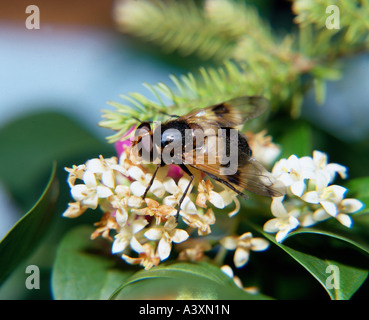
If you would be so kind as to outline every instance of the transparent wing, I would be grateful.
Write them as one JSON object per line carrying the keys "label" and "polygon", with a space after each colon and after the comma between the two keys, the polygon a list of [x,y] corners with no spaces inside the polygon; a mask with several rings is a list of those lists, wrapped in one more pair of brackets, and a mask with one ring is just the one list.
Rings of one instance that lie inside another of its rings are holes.
{"label": "transparent wing", "polygon": [[242,124],[246,121],[257,117],[264,113],[269,107],[269,101],[263,97],[259,96],[245,96],[236,98],[211,106],[201,109],[194,110],[186,115],[179,118],[178,120],[185,120],[188,122],[209,123],[223,127],[234,127]]}

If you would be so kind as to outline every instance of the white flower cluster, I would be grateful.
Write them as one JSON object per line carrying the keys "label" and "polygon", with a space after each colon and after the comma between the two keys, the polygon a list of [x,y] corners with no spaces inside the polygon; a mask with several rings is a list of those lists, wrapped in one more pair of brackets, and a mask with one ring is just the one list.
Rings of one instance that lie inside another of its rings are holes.
{"label": "white flower cluster", "polygon": [[341,165],[334,163],[328,163],[328,159],[325,153],[318,151],[313,151],[313,157],[305,157],[299,158],[293,155],[286,159],[282,159],[275,164],[272,171],[274,176],[288,187],[287,195],[283,197],[274,198],[271,205],[271,212],[276,217],[264,223],[264,231],[271,233],[276,233],[276,240],[281,243],[290,232],[300,226],[304,227],[308,227],[329,218],[335,218],[342,224],[347,227],[351,227],[352,220],[349,214],[359,211],[364,205],[357,199],[345,199],[346,188],[338,185],[332,184],[337,174],[343,179],[347,178],[347,168]]}
{"label": "white flower cluster", "polygon": [[[116,157],[105,159],[101,156],[97,159],[88,160],[85,164],[66,169],[69,173],[68,182],[71,189],[71,194],[75,202],[69,203],[68,209],[62,214],[66,217],[74,218],[79,216],[89,208],[94,209],[100,208],[104,213],[102,218],[99,222],[95,223],[96,229],[91,235],[92,239],[101,236],[112,241],[112,253],[121,254],[123,259],[131,264],[140,264],[147,269],[168,258],[172,249],[172,243],[181,243],[189,239],[189,232],[193,229],[197,230],[198,236],[205,236],[211,233],[211,227],[215,222],[215,215],[211,206],[222,209],[234,202],[235,209],[229,212],[230,217],[237,213],[240,207],[236,194],[222,186],[218,185],[214,186],[209,180],[204,180],[200,175],[196,175],[195,180],[181,206],[180,215],[184,223],[188,226],[187,230],[177,228],[176,215],[179,202],[189,182],[189,177],[183,176],[177,182],[171,177],[167,175],[169,169],[165,167],[160,169],[150,189],[147,197],[143,201],[142,197],[151,179],[152,175],[148,168],[135,165],[128,159],[130,150],[128,147],[120,156],[119,163]],[[212,249],[201,245],[194,252],[186,248],[180,257],[202,257],[202,251]],[[136,253],[137,257],[128,256],[130,252]]]}

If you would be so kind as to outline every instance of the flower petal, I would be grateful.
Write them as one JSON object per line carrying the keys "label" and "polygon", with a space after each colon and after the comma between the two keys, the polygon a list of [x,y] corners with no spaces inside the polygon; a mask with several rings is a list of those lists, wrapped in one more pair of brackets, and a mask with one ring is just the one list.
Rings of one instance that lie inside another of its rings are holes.
{"label": "flower petal", "polygon": [[161,198],[163,197],[165,193],[165,189],[162,183],[163,182],[157,181],[159,180],[154,180],[152,184],[152,185],[149,190],[153,193],[156,197]]}
{"label": "flower petal", "polygon": [[96,209],[98,205],[98,199],[99,199],[97,195],[95,194],[91,195],[93,196],[86,197],[86,198],[82,200],[82,204],[83,204],[89,207],[89,208]]}
{"label": "flower petal", "polygon": [[163,185],[164,187],[167,192],[173,195],[180,192],[180,190],[176,184],[174,180],[174,179],[168,177],[164,180]]}
{"label": "flower petal", "polygon": [[140,168],[136,166],[133,166],[129,168],[128,171],[129,176],[135,180],[140,180],[144,178],[144,173]]}
{"label": "flower petal", "polygon": [[172,237],[172,241],[176,243],[180,243],[187,240],[189,236],[187,232],[185,230],[179,229],[175,229],[174,233]]}
{"label": "flower petal", "polygon": [[135,196],[130,196],[128,199],[128,203],[127,201],[128,206],[133,208],[137,208],[141,207],[142,203],[143,203],[143,199],[141,197]]}
{"label": "flower petal", "polygon": [[302,197],[302,199],[306,202],[316,204],[320,203],[319,202],[319,195],[317,191],[312,191],[305,193]]}
{"label": "flower petal", "polygon": [[74,185],[71,189],[71,194],[75,201],[81,201],[86,197],[88,190],[89,190],[87,186],[83,184],[76,184],[78,185]]}
{"label": "flower petal", "polygon": [[[182,177],[178,182],[178,186],[183,194],[186,189],[190,181],[189,180],[187,177]],[[192,186],[191,186],[188,191],[188,193],[190,193],[192,188]]]}
{"label": "flower petal", "polygon": [[136,252],[139,253],[143,253],[144,251],[144,249],[140,242],[133,236],[131,239],[130,243],[130,247]]}
{"label": "flower petal", "polygon": [[198,194],[196,201],[196,205],[203,208],[207,208],[206,204],[207,198],[205,194],[201,192],[201,193]]}
{"label": "flower petal", "polygon": [[196,214],[197,212],[196,206],[195,205],[190,199],[188,196],[186,196],[183,201],[180,209],[189,214]]}
{"label": "flower petal", "polygon": [[339,222],[343,225],[349,228],[351,228],[352,224],[352,220],[350,216],[346,214],[341,214],[343,213],[339,214],[338,213],[337,217],[336,217]]}
{"label": "flower petal", "polygon": [[324,208],[320,208],[315,211],[314,210],[313,216],[314,220],[320,222],[318,221],[323,221],[330,218],[331,217],[326,211]]}
{"label": "flower petal", "polygon": [[301,197],[302,196],[305,189],[305,182],[302,180],[301,180],[293,183],[290,188],[291,188],[291,192],[295,195],[299,197]]}
{"label": "flower petal", "polygon": [[254,251],[262,251],[266,250],[269,246],[269,242],[265,239],[261,238],[253,238],[249,241],[251,242],[251,249]]}
{"label": "flower petal", "polygon": [[273,199],[271,205],[271,210],[272,214],[276,217],[280,217],[285,216],[288,214],[282,202],[284,200],[284,196],[280,197],[273,197]]}
{"label": "flower petal", "polygon": [[223,273],[225,273],[228,277],[233,278],[234,274],[232,268],[228,265],[224,265],[219,269],[221,269]]}
{"label": "flower petal", "polygon": [[170,195],[172,196],[168,196],[163,199],[163,204],[168,206],[175,207],[177,205],[179,201],[176,196]]}
{"label": "flower petal", "polygon": [[83,175],[83,180],[86,186],[92,188],[97,186],[97,183],[96,179],[95,174],[89,171],[86,171]]}
{"label": "flower petal", "polygon": [[279,231],[276,235],[276,240],[279,244],[280,243],[286,238],[288,234],[291,230],[290,229],[287,229]]}
{"label": "flower petal", "polygon": [[128,241],[126,236],[124,235],[117,234],[115,237],[115,239],[112,246],[112,253],[115,254],[121,252],[129,245],[129,241]]}
{"label": "flower petal", "polygon": [[237,241],[235,237],[231,236],[228,236],[220,240],[220,242],[226,249],[231,250],[235,250],[237,247]]}
{"label": "flower petal", "polygon": [[165,237],[162,237],[159,242],[158,247],[158,253],[161,261],[162,261],[168,258],[170,254],[172,246],[172,244],[170,240]]}
{"label": "flower petal", "polygon": [[148,223],[148,221],[144,218],[140,217],[133,221],[132,223],[132,233],[135,234],[145,228],[145,227]]}
{"label": "flower petal", "polygon": [[152,240],[160,240],[158,239],[162,238],[162,229],[160,228],[150,228],[149,230],[144,233],[144,235],[147,239]]}
{"label": "flower petal", "polygon": [[263,226],[263,230],[268,233],[274,233],[278,231],[279,229],[278,224],[279,226],[279,220],[278,218],[274,218],[267,221]]}
{"label": "flower petal", "polygon": [[127,220],[128,216],[128,213],[126,209],[122,207],[121,208],[116,210],[115,218],[117,223],[122,227],[126,225]]}
{"label": "flower petal", "polygon": [[91,159],[86,162],[86,166],[87,170],[93,173],[103,173],[106,169],[106,168],[100,159],[96,158],[92,159]]}
{"label": "flower petal", "polygon": [[340,212],[345,213],[353,213],[358,211],[362,209],[364,205],[362,202],[356,199],[348,198],[350,199],[345,199],[341,201],[340,206]]}
{"label": "flower petal", "polygon": [[234,263],[237,268],[239,268],[243,266],[248,262],[249,258],[249,251],[244,249],[240,247],[236,249],[234,256]]}
{"label": "flower petal", "polygon": [[342,179],[346,179],[347,177],[347,168],[344,166],[339,164],[333,163],[331,163],[326,166],[326,169],[330,174],[332,178],[332,181],[335,177],[335,176],[337,172]]}
{"label": "flower petal", "polygon": [[209,196],[209,200],[214,206],[218,208],[223,209],[225,205],[224,206],[224,201],[220,194],[217,193],[213,191],[210,191]]}
{"label": "flower petal", "polygon": [[106,198],[112,195],[113,195],[113,193],[110,188],[103,186],[97,186],[96,189],[96,193],[99,198]]}
{"label": "flower petal", "polygon": [[336,205],[332,202],[328,201],[320,201],[321,204],[328,214],[334,217],[336,217],[336,216],[338,212]]}
{"label": "flower petal", "polygon": [[139,181],[135,181],[131,183],[130,188],[131,191],[133,195],[141,197],[145,192],[146,190],[146,186],[145,186]]}
{"label": "flower petal", "polygon": [[115,186],[115,176],[113,170],[108,170],[102,173],[102,175],[101,180],[102,178],[102,183],[106,186],[110,188],[114,188]]}
{"label": "flower petal", "polygon": [[347,189],[341,186],[337,185],[331,185],[326,188],[325,188],[323,192],[323,196],[322,196],[325,200],[329,200],[334,202],[338,204],[340,202],[341,202],[344,197],[344,195],[347,191]]}

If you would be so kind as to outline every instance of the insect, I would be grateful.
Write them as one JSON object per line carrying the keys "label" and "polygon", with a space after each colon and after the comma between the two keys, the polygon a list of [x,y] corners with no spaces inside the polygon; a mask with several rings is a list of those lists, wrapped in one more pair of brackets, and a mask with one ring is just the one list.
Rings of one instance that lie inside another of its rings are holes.
{"label": "insect", "polygon": [[[199,170],[215,180],[223,184],[243,197],[247,199],[247,195],[242,192],[244,189],[264,196],[278,197],[285,194],[285,188],[283,184],[275,179],[273,175],[269,172],[256,160],[252,156],[252,152],[245,136],[236,129],[250,119],[256,118],[265,112],[269,106],[268,100],[260,96],[242,96],[222,103],[195,110],[183,116],[168,115],[173,118],[152,129],[151,122],[142,122],[137,128],[135,134],[135,140],[132,144],[132,153],[136,159],[140,157],[149,162],[155,162],[157,167],[143,195],[144,199],[152,185],[159,168],[167,164],[176,164],[191,178],[178,204],[177,219],[181,209],[181,205],[187,194],[194,178],[191,168]],[[169,162],[164,158],[169,158]]]}

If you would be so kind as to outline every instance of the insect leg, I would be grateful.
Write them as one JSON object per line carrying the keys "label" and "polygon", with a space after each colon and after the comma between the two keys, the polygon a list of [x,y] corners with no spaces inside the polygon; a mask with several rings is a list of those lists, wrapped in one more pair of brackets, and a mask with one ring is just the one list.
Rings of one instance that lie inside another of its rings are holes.
{"label": "insect leg", "polygon": [[190,177],[190,180],[180,200],[178,204],[178,207],[176,215],[176,221],[178,222],[179,213],[181,209],[181,205],[185,198],[191,185],[194,178],[194,176],[191,172],[185,165],[181,164],[179,164],[180,168]]}
{"label": "insect leg", "polygon": [[146,189],[142,197],[144,200],[146,196],[153,183],[158,170],[161,166],[161,164],[158,164],[150,181],[149,184]]}
{"label": "insect leg", "polygon": [[245,199],[247,200],[248,198],[248,196],[242,192],[236,189],[236,188],[226,181],[217,177],[218,176],[213,175],[209,173],[205,172],[209,177],[225,185],[233,191],[240,195],[241,196]]}

